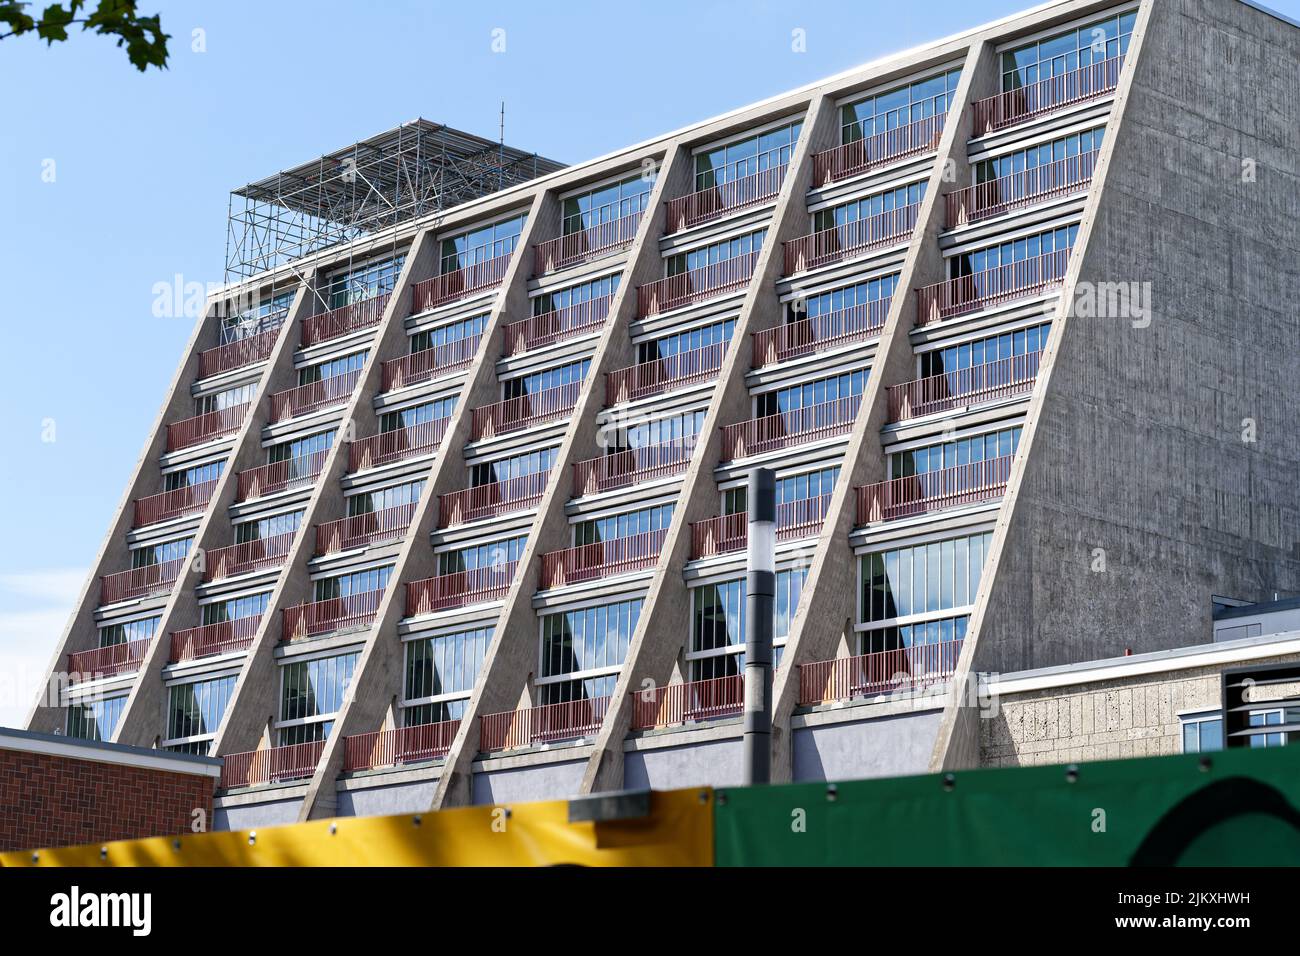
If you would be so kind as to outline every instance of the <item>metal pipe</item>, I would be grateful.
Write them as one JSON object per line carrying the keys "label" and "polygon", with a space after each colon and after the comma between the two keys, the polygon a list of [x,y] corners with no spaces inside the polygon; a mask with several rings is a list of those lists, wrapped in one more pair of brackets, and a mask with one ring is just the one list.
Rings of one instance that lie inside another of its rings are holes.
{"label": "metal pipe", "polygon": [[744,780],[746,785],[770,782],[772,675],[775,576],[776,507],[775,502],[775,472],[768,468],[757,468],[750,473],[747,496],[749,517],[748,528],[746,614],[746,642],[743,745],[744,749]]}

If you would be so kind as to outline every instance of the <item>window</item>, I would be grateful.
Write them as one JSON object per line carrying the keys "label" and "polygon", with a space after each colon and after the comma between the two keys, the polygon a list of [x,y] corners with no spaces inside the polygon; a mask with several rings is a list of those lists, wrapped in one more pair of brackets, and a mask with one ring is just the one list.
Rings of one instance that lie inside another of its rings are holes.
{"label": "window", "polygon": [[205,604],[201,607],[203,626],[243,619],[263,614],[268,606],[271,591],[258,594],[234,598]]}
{"label": "window", "polygon": [[[541,619],[541,661],[538,684],[543,704],[547,704],[609,696],[613,691],[642,607],[640,598],[611,604],[543,615]],[[584,678],[568,679],[568,675],[583,673]]]}
{"label": "window", "polygon": [[416,503],[419,499],[425,483],[424,479],[367,492],[347,496],[347,516],[352,517]]}
{"label": "window", "polygon": [[756,417],[762,417],[790,412],[799,409],[859,396],[863,393],[869,372],[866,368],[762,393],[755,397]]}
{"label": "window", "polygon": [[954,70],[860,100],[841,107],[841,143],[847,144],[895,129],[923,119],[946,114],[960,77],[960,70]]}
{"label": "window", "polygon": [[140,640],[150,639],[155,635],[160,618],[156,616],[137,620],[112,624],[100,628],[98,632],[98,647],[109,647]]}
{"label": "window", "polygon": [[469,231],[453,237],[443,239],[441,243],[441,274],[445,274],[512,253],[524,226],[526,213],[515,217]]}
{"label": "window", "polygon": [[766,229],[761,229],[732,239],[719,241],[699,248],[669,256],[665,260],[665,273],[668,277],[704,268],[709,265],[751,254],[760,251],[765,237]]}
{"label": "window", "polygon": [[360,652],[337,656],[289,663],[281,666],[281,698],[279,723],[279,745],[283,746],[327,739],[332,728],[333,719],[342,704]]}
{"label": "window", "polygon": [[1216,751],[1224,749],[1222,711],[1210,711],[1201,713],[1180,716],[1182,735],[1182,753],[1195,753]]}
{"label": "window", "polygon": [[238,544],[265,539],[297,531],[300,526],[305,510],[297,510],[250,521],[234,524],[235,543]]}
{"label": "window", "polygon": [[[214,679],[170,686],[167,728],[167,739],[176,743],[194,744],[203,743],[202,751],[188,748],[187,752],[206,752],[208,744],[215,735],[235,687],[237,675],[231,675]],[[177,744],[167,744],[169,750],[177,750]],[[200,741],[191,740],[196,737],[204,739]]]}
{"label": "window", "polygon": [[655,181],[638,176],[576,195],[567,197],[563,201],[562,235],[568,235],[644,212]]}
{"label": "window", "polygon": [[581,382],[585,378],[590,365],[590,358],[506,380],[502,383],[503,399],[508,400],[536,394],[547,389]]}
{"label": "window", "polygon": [[328,578],[319,579],[314,582],[314,598],[317,602],[385,589],[392,570],[392,565]]}
{"label": "window", "polygon": [[[842,227],[896,210],[920,203],[924,197],[927,183],[922,181],[814,212],[813,231],[817,232]],[[890,225],[881,225],[878,230],[880,237],[898,231]],[[874,236],[854,233],[855,239],[870,241]]]}
{"label": "window", "polygon": [[251,383],[195,398],[195,416],[204,415],[230,408],[237,407],[251,401],[256,396],[257,388],[257,383]]}
{"label": "window", "polygon": [[829,291],[791,302],[787,309],[787,322],[797,322],[806,319],[815,319],[866,305],[872,302],[886,301],[891,298],[899,278],[897,273]]}
{"label": "window", "polygon": [[663,530],[669,527],[674,509],[672,503],[580,522],[574,526],[574,547],[628,537],[635,535]]}
{"label": "window", "polygon": [[553,447],[482,463],[475,463],[470,466],[471,486],[475,487],[540,473],[549,473],[553,465],[559,448]]}
{"label": "window", "polygon": [[[832,493],[841,468],[837,465],[817,470],[778,478],[775,484],[776,505],[818,498]],[[723,491],[723,514],[737,514],[747,511],[747,486],[741,486]]]}
{"label": "window", "polygon": [[764,171],[788,164],[800,133],[802,122],[797,121],[785,126],[697,153],[695,157],[695,191],[702,191]]}
{"label": "window", "polygon": [[391,412],[381,413],[379,429],[381,433],[393,431],[448,418],[454,412],[456,397],[452,396]]}
{"label": "window", "polygon": [[1055,252],[1071,249],[1077,236],[1078,224],[1073,224],[1037,234],[966,252],[949,258],[950,278],[974,274]]}
{"label": "window", "polygon": [[[975,164],[975,183],[984,183],[1011,176],[1061,161],[1095,152],[1101,148],[1104,132],[1104,126],[1058,138],[1026,149],[981,161]],[[1052,178],[1045,178],[1038,184],[1045,188],[1054,184],[1056,180]],[[1087,174],[1091,173],[1091,166],[1086,166]]]}
{"label": "window", "polygon": [[1002,91],[1017,89],[1080,69],[1126,53],[1136,18],[1136,11],[1116,16],[1112,16],[1002,54]]}
{"label": "window", "polygon": [[1041,351],[1045,346],[1051,323],[1043,323],[1031,327],[984,338],[920,354],[920,373],[922,378],[988,364],[1012,357]]}
{"label": "window", "polygon": [[104,699],[81,701],[68,704],[67,735],[73,738],[95,741],[107,741],[111,739],[126,704],[127,696],[123,695]]}
{"label": "window", "polygon": [[332,431],[318,433],[304,438],[269,446],[268,455],[268,463],[276,463],[284,461],[304,462],[308,457],[330,449],[336,432]]}
{"label": "window", "polygon": [[296,294],[296,289],[264,297],[260,305],[244,311],[237,316],[223,317],[221,321],[218,344],[222,345],[248,338],[261,333],[278,329],[286,319]]}
{"label": "window", "polygon": [[152,566],[183,558],[188,554],[193,538],[186,538],[133,549],[131,553],[131,568],[136,569]]}
{"label": "window", "polygon": [[613,295],[618,289],[621,275],[615,274],[554,291],[541,294],[532,298],[532,315],[537,316],[572,307],[597,299]]}
{"label": "window", "polygon": [[443,346],[482,335],[486,326],[489,315],[485,314],[446,324],[430,329],[417,332],[410,336],[410,350],[412,354]]}
{"label": "window", "polygon": [[438,575],[444,575],[484,569],[499,569],[504,573],[508,565],[518,560],[526,544],[527,535],[510,538],[471,546],[438,554]]}
{"label": "window", "polygon": [[703,409],[654,419],[631,425],[616,427],[608,438],[607,454],[616,454],[625,450],[680,441],[694,437],[702,426],[705,415]]}
{"label": "window", "polygon": [[722,321],[638,344],[638,363],[645,363],[665,359],[671,356],[729,342],[734,334],[735,318]]}
{"label": "window", "polygon": [[461,718],[494,632],[493,625],[406,642],[405,648],[406,661],[403,708],[404,726],[433,723]]}
{"label": "window", "polygon": [[224,470],[225,459],[218,461],[194,466],[181,470],[169,472],[163,475],[163,491],[169,491],[177,490],[187,487],[191,487],[215,480],[220,477]]}
{"label": "window", "polygon": [[368,351],[365,350],[298,370],[298,385],[302,386],[345,375],[362,370],[368,355]]}
{"label": "window", "polygon": [[997,431],[901,452],[890,454],[890,478],[908,477],[953,467],[1010,456],[1015,453],[1022,430],[1021,425]]}
{"label": "window", "polygon": [[[744,669],[746,581],[739,579],[691,588],[692,612],[691,640],[686,656],[690,666],[691,681],[711,679],[742,674]],[[807,573],[802,567],[777,572],[775,578],[774,621],[774,665],[779,666],[783,646],[789,635],[790,626],[797,609]]]}
{"label": "window", "polygon": [[396,256],[340,270],[331,274],[325,282],[325,298],[330,310],[392,292],[405,259],[405,252]]}

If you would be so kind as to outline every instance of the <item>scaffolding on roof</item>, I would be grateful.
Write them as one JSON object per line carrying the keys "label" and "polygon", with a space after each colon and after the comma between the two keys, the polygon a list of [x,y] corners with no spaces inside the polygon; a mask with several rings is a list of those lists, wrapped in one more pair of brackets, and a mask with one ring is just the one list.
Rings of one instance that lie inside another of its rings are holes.
{"label": "scaffolding on roof", "polygon": [[226,282],[248,278],[338,244],[380,232],[415,218],[434,213],[564,168],[564,164],[427,120],[419,119],[232,191],[229,202],[226,265]]}

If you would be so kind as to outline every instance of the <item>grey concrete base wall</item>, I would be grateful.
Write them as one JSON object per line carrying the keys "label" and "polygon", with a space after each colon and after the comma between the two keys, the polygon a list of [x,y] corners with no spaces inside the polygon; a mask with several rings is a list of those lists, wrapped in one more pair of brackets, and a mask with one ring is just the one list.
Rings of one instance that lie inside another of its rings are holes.
{"label": "grey concrete base wall", "polygon": [[488,805],[543,800],[567,799],[578,795],[586,762],[586,756],[577,760],[520,767],[474,771],[473,775],[471,800],[473,805]]}
{"label": "grey concrete base wall", "polygon": [[212,830],[219,831],[241,830],[259,827],[284,825],[297,822],[303,801],[301,797],[290,799],[214,807]]}
{"label": "grey concrete base wall", "polygon": [[797,782],[847,780],[926,773],[942,717],[942,710],[886,717],[867,720],[798,728],[792,731],[793,748],[792,759],[793,780]]}
{"label": "grey concrete base wall", "polygon": [[427,780],[383,786],[338,791],[336,813],[341,816],[369,816],[427,812],[438,781],[435,777]]}
{"label": "grey concrete base wall", "polygon": [[626,752],[624,756],[624,789],[650,788],[664,790],[698,786],[738,786],[743,784],[743,755],[741,738],[733,738],[658,749]]}

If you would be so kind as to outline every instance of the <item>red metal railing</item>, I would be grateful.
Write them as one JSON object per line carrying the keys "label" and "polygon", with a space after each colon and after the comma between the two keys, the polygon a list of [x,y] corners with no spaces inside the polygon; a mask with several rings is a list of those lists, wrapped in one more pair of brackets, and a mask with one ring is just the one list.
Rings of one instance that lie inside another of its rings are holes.
{"label": "red metal railing", "polygon": [[251,645],[263,616],[258,614],[251,616],[173,632],[171,638],[170,662],[179,662],[242,650]]}
{"label": "red metal railing", "polygon": [[600,542],[596,542],[543,554],[540,576],[540,589],[554,588],[627,573],[653,567],[657,562],[668,529],[661,529]]}
{"label": "red metal railing", "polygon": [[888,693],[899,689],[920,688],[945,681],[955,673],[962,642],[958,640],[893,649],[852,657],[800,664],[799,706],[808,706]]}
{"label": "red metal railing", "polygon": [[776,196],[779,192],[789,164],[781,164],[708,188],[666,201],[667,212],[665,234],[670,234],[695,225],[715,219],[734,211],[760,204]]}
{"label": "red metal railing", "polygon": [[388,392],[413,384],[431,380],[442,375],[468,366],[476,356],[482,336],[475,334],[441,345],[408,354],[383,363],[381,369],[381,391]]}
{"label": "red metal railing", "polygon": [[573,463],[573,491],[575,497],[612,490],[682,473],[686,470],[695,446],[694,436],[626,450]]}
{"label": "red metal railing", "polygon": [[865,172],[875,167],[906,157],[923,154],[937,148],[944,126],[946,115],[941,113],[897,128],[879,133],[814,154],[813,159],[814,186],[821,186]]}
{"label": "red metal railing", "polygon": [[204,512],[216,487],[217,479],[206,481],[157,494],[133,501],[133,527],[138,528],[183,515]]}
{"label": "red metal railing", "polygon": [[206,551],[204,558],[204,581],[214,581],[251,571],[280,566],[290,551],[296,532],[285,532],[262,539],[258,539]]}
{"label": "red metal railing", "polygon": [[582,230],[539,243],[534,246],[535,258],[535,273],[540,276],[576,264],[610,255],[630,245],[634,240],[643,213],[639,211],[627,216],[592,226]]}
{"label": "red metal railing", "polygon": [[728,343],[724,341],[606,373],[606,407],[632,401],[715,379],[722,366]]}
{"label": "red metal railing", "polygon": [[972,105],[974,124],[971,136],[980,136],[1084,101],[1102,97],[1116,88],[1125,57],[1120,55],[1115,57],[1028,85],[976,101]]}
{"label": "red metal railing", "polygon": [[889,421],[896,422],[945,411],[958,407],[1006,398],[1032,391],[1042,352],[1036,351],[1002,359],[986,364],[951,371],[888,387],[888,405]]}
{"label": "red metal railing", "polygon": [[525,747],[592,736],[598,732],[608,709],[609,696],[539,706],[508,712],[484,715],[480,719],[480,750],[488,752]]}
{"label": "red metal railing", "polygon": [[923,325],[1045,292],[1062,281],[1068,267],[1071,247],[972,274],[958,277],[917,289],[917,325]]}
{"label": "red metal railing", "polygon": [[893,244],[910,235],[916,224],[920,203],[914,203],[842,225],[832,227],[787,241],[783,244],[784,260],[784,275],[788,276],[843,260],[860,253]]}
{"label": "red metal railing", "polygon": [[583,382],[572,382],[567,384],[545,389],[533,394],[529,394],[473,409],[472,414],[471,439],[475,441],[563,418],[572,410],[577,403]]}
{"label": "red metal railing", "polygon": [[436,723],[417,725],[345,737],[344,773],[432,760],[447,756],[460,724],[458,718]]}
{"label": "red metal railing", "polygon": [[139,668],[151,642],[149,638],[137,640],[68,654],[68,669],[71,681],[81,681],[118,674]]}
{"label": "red metal railing", "polygon": [[895,519],[993,499],[1001,496],[1005,490],[1010,473],[1013,456],[1004,456],[900,478],[896,478],[857,488],[857,524],[862,525]]}
{"label": "red metal railing", "polygon": [[269,357],[279,336],[279,327],[202,351],[199,357],[199,378],[203,379],[217,374],[263,361]]}
{"label": "red metal railing", "polygon": [[306,743],[224,755],[220,784],[223,789],[275,784],[309,778],[313,775],[325,744],[324,740]]}
{"label": "red metal railing", "polygon": [[384,590],[374,590],[336,598],[292,606],[282,609],[282,641],[290,641],[332,632],[366,628],[374,621]]}
{"label": "red metal railing", "polygon": [[364,329],[376,327],[380,324],[391,293],[386,293],[304,318],[302,326],[301,346],[306,347]]}
{"label": "red metal railing", "polygon": [[350,443],[348,471],[353,472],[436,451],[451,420],[449,416],[366,437]]}
{"label": "red metal railing", "polygon": [[[748,516],[745,511],[711,518],[691,523],[692,542],[691,559],[699,559],[744,549],[747,545]],[[783,503],[776,508],[776,537],[778,541],[796,540],[819,534],[831,500],[830,494]]]}
{"label": "red metal railing", "polygon": [[418,502],[404,504],[316,525],[315,552],[316,556],[357,548],[398,541],[404,538],[413,518]]}
{"label": "red metal railing", "polygon": [[413,288],[411,314],[417,314],[477,292],[500,284],[504,279],[512,257],[511,252],[475,264],[457,269],[417,283]]}
{"label": "red metal railing", "polygon": [[504,344],[503,353],[508,356],[554,343],[601,326],[607,318],[613,294],[599,297],[508,324],[504,329]]}
{"label": "red metal railing", "polygon": [[638,287],[638,316],[645,317],[742,289],[750,283],[760,252],[751,252],[661,279]]}
{"label": "red metal railing", "polygon": [[880,332],[887,317],[891,299],[885,298],[752,333],[752,364],[754,368],[760,368],[806,355],[828,350],[855,341],[864,341]]}
{"label": "red metal railing", "polygon": [[463,489],[439,496],[439,528],[446,528],[482,518],[526,509],[538,503],[543,496],[550,472],[537,472],[531,474]]}
{"label": "red metal railing", "polygon": [[363,371],[359,369],[271,394],[272,411],[271,422],[279,422],[347,402]]}
{"label": "red metal railing", "polygon": [[723,461],[730,461],[792,446],[848,433],[852,429],[861,400],[861,394],[729,425],[723,427],[722,446]]}
{"label": "red metal railing", "polygon": [[206,413],[176,422],[167,424],[167,451],[170,452],[196,445],[237,432],[242,425],[251,404],[246,402],[241,404]]}
{"label": "red metal railing", "polygon": [[743,710],[744,690],[744,679],[741,674],[692,682],[671,684],[650,690],[629,692],[635,701],[631,730],[643,730],[676,726],[739,714]]}
{"label": "red metal railing", "polygon": [[950,229],[1086,189],[1091,181],[1099,151],[1093,150],[945,194],[946,226]]}
{"label": "red metal railing", "polygon": [[313,484],[323,468],[329,450],[322,450],[308,455],[263,465],[238,473],[237,478],[237,497],[239,501],[249,500],[290,488]]}
{"label": "red metal railing", "polygon": [[156,564],[101,576],[101,587],[100,604],[104,605],[123,600],[168,593],[186,565],[188,556]]}
{"label": "red metal railing", "polygon": [[405,599],[405,613],[407,617],[415,617],[453,608],[500,599],[506,595],[513,581],[517,561],[507,561],[498,566],[479,568],[440,575],[406,584]]}

